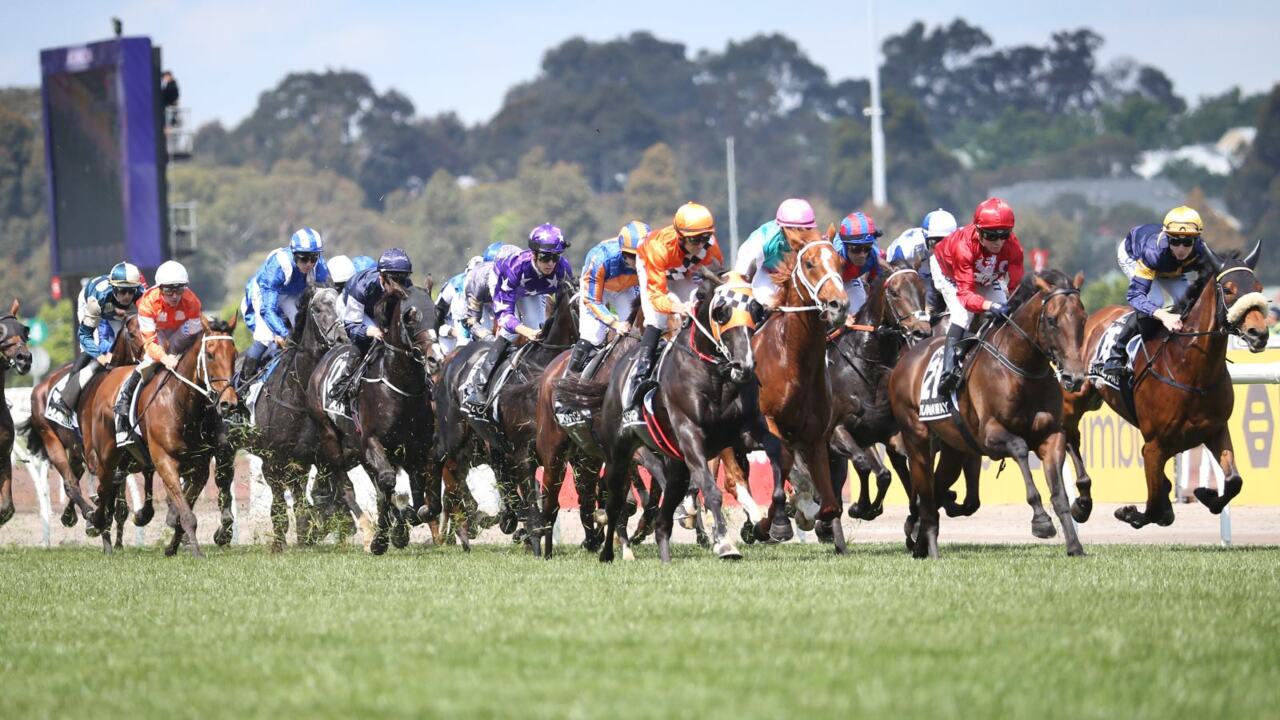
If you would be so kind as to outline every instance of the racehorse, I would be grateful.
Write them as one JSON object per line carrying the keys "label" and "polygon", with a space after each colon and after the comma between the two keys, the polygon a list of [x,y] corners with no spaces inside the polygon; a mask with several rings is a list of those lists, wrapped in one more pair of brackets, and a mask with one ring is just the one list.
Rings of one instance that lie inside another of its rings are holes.
{"label": "racehorse", "polygon": [[112,547],[106,529],[109,508],[113,507],[124,475],[133,467],[143,464],[133,453],[145,454],[165,485],[178,520],[173,537],[164,554],[172,556],[186,536],[193,556],[202,557],[196,534],[196,518],[191,506],[205,483],[196,481],[188,482],[184,492],[181,477],[207,477],[210,462],[219,443],[217,433],[222,419],[240,404],[231,381],[236,352],[233,337],[235,317],[229,323],[201,317],[202,330],[188,338],[173,371],[159,365],[153,376],[138,389],[135,401],[138,432],[142,446],[128,452],[115,444],[115,415],[113,405],[122,383],[134,369],[130,367],[112,369],[98,384],[96,393],[82,405],[80,424],[84,442],[85,464],[98,480],[100,502],[89,520],[103,532],[104,551],[110,554]]}
{"label": "racehorse", "polygon": [[[313,539],[317,511],[307,502],[306,485],[309,467],[317,466],[316,486],[339,490],[347,498],[351,497],[345,469],[325,463],[318,456],[320,429],[306,408],[307,387],[316,366],[329,349],[347,340],[338,310],[338,293],[332,288],[309,285],[298,300],[299,311],[285,349],[265,366],[268,372],[255,398],[252,426],[245,426],[236,443],[263,459],[263,476],[272,492],[271,515],[273,530],[272,550],[279,551],[285,547],[289,521],[285,492],[290,490],[294,501],[298,541],[303,544]],[[373,535],[367,528],[365,538]]]}
{"label": "racehorse", "polygon": [[[755,526],[755,539],[785,540],[791,536],[791,525],[785,514],[786,497],[783,482],[798,459],[809,476],[821,502],[816,518],[829,521],[840,514],[840,502],[832,487],[827,447],[833,430],[832,391],[827,372],[827,326],[844,324],[848,303],[840,272],[842,261],[832,243],[813,228],[782,228],[790,250],[771,273],[778,290],[775,311],[751,338],[759,382],[760,409],[772,434],[783,442],[782,462],[768,512]],[[836,551],[845,552],[844,538],[836,523]],[[724,453],[721,459],[727,467],[738,462]],[[745,470],[745,464],[735,471],[738,477]]]}
{"label": "racehorse", "polygon": [[755,322],[749,309],[751,286],[734,274],[725,282],[704,267],[696,268],[701,284],[696,292],[694,310],[653,371],[657,385],[640,416],[623,415],[636,355],[634,349],[614,366],[608,384],[571,378],[560,380],[558,397],[565,406],[598,414],[603,419],[600,436],[607,455],[604,484],[607,494],[606,537],[599,556],[604,563],[614,559],[614,536],[620,538],[625,556],[627,545],[626,526],[620,522],[627,496],[626,483],[636,450],[644,445],[663,454],[662,475],[667,479],[655,534],[662,562],[670,562],[670,537],[675,509],[683,500],[691,479],[703,496],[716,521],[712,539],[715,555],[724,559],[742,558],[727,530],[722,510],[722,495],[708,467],[708,459],[728,446],[744,453],[748,447],[763,447],[770,458],[776,485],[781,485],[782,449],[779,439],[770,433],[761,411],[751,334]]}
{"label": "racehorse", "polygon": [[[1085,312],[1078,293],[1084,277],[1078,273],[1073,280],[1055,269],[1027,275],[1009,302],[1012,309],[1006,322],[990,325],[978,337],[977,346],[965,366],[967,381],[955,397],[950,415],[922,423],[919,410],[921,381],[944,340],[937,338],[910,347],[888,377],[891,408],[901,430],[918,511],[915,539],[907,532],[917,557],[938,557],[938,496],[955,480],[969,456],[982,455],[998,459],[1013,458],[1022,472],[1028,501],[1033,510],[1032,531],[1038,537],[1051,537],[1055,531],[1033,482],[1028,461],[1029,448],[1034,450],[1041,460],[1070,555],[1084,554],[1073,524],[1061,474],[1065,453],[1065,436],[1062,429],[1062,386],[1075,391],[1085,379],[1081,350]],[[933,466],[935,446],[941,455],[936,473]]]}
{"label": "racehorse", "polygon": [[[55,370],[33,387],[30,420],[25,430],[29,451],[35,456],[47,458],[61,477],[68,500],[61,517],[62,525],[73,528],[77,521],[77,508],[87,520],[95,508],[84,498],[80,483],[84,472],[83,446],[80,433],[47,420],[48,397],[51,391],[71,370],[73,363],[69,362]],[[112,344],[109,367],[132,366],[142,354],[142,343],[137,324],[137,315],[133,314],[126,319]],[[149,523],[153,515],[151,474],[147,473],[145,504],[135,512],[134,525],[143,526]],[[82,390],[77,407],[71,409],[79,414],[79,407],[87,407],[87,400],[96,390],[106,373],[100,372],[94,375]],[[128,511],[122,494],[115,507],[116,523],[115,547],[121,547],[123,538],[123,521]],[[94,537],[99,530],[91,523],[87,523],[86,533]]]}
{"label": "racehorse", "polygon": [[498,417],[475,418],[461,408],[467,380],[492,346],[492,341],[476,341],[456,350],[448,359],[434,393],[435,405],[440,421],[435,450],[446,488],[461,488],[469,468],[477,459],[481,443],[488,447],[488,462],[495,471],[504,506],[499,516],[500,528],[507,534],[515,533],[520,517],[526,518],[526,545],[531,551],[538,541],[530,536],[528,517],[537,518],[538,501],[535,478],[537,463],[534,447],[539,431],[537,423],[538,382],[548,364],[561,352],[572,347],[579,337],[573,286],[563,282],[552,297],[552,308],[537,340],[524,343],[509,354],[510,376],[500,389],[495,386],[504,370],[500,368],[495,371],[490,405]]}
{"label": "racehorse", "polygon": [[[326,408],[327,382],[337,361],[354,362],[357,352],[352,345],[339,345],[326,353],[309,377],[306,408],[320,429],[319,456],[335,472],[344,472],[359,463],[371,468],[377,499],[377,518],[368,549],[377,556],[386,552],[389,540],[401,549],[408,544],[410,525],[417,522],[416,507],[421,506],[421,494],[433,473],[430,451],[434,433],[434,416],[430,400],[431,375],[436,371],[439,351],[435,330],[434,305],[430,296],[431,281],[429,276],[426,288],[404,288],[390,282],[383,297],[376,304],[372,315],[384,334],[383,340],[374,340],[357,375],[351,378],[357,385],[350,418]],[[394,501],[397,473],[401,468],[407,473],[414,496],[411,507],[399,508]]]}
{"label": "racehorse", "polygon": [[[15,317],[21,306],[16,298],[5,316],[0,316],[0,390],[4,390],[8,369],[14,369],[20,374],[26,374],[31,368],[32,356],[27,344],[29,328]],[[15,437],[15,426],[7,404],[5,402],[0,410],[0,450],[5,455],[0,462],[0,526],[4,525],[14,514],[15,510],[12,499],[12,449]]]}
{"label": "racehorse", "polygon": [[[1177,454],[1202,444],[1217,458],[1224,474],[1223,493],[1202,486],[1193,493],[1213,514],[1218,514],[1243,488],[1227,423],[1235,402],[1226,362],[1228,336],[1237,335],[1256,353],[1265,349],[1269,337],[1264,318],[1269,304],[1253,271],[1260,254],[1261,240],[1243,260],[1233,253],[1219,257],[1206,247],[1207,266],[1184,299],[1181,309],[1183,329],[1177,332],[1162,331],[1144,340],[1133,364],[1133,379],[1127,394],[1089,380],[1079,391],[1065,395],[1063,423],[1070,453],[1077,472],[1079,496],[1071,509],[1078,522],[1087,521],[1092,509],[1091,482],[1079,453],[1081,416],[1105,402],[1143,434],[1142,454],[1148,495],[1144,512],[1131,505],[1117,509],[1115,517],[1137,529],[1153,522],[1166,527],[1175,520],[1169,496],[1171,485],[1164,472],[1166,462]],[[1084,357],[1092,358],[1107,328],[1130,308],[1110,305],[1091,315],[1086,326]]]}

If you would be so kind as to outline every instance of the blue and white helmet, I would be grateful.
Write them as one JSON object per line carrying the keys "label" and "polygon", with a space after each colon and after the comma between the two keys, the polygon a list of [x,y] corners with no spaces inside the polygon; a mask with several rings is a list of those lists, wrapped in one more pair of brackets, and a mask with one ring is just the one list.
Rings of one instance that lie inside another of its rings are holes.
{"label": "blue and white helmet", "polygon": [[951,213],[940,208],[928,213],[924,218],[921,226],[927,238],[944,238],[957,230],[957,221]]}
{"label": "blue and white helmet", "polygon": [[290,239],[289,248],[291,252],[318,253],[323,252],[323,241],[319,232],[307,226],[296,231]]}

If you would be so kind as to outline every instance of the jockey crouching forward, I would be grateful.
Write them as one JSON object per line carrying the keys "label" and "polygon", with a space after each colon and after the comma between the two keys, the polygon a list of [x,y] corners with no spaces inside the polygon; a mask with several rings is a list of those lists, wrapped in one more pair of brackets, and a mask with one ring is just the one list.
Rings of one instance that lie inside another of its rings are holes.
{"label": "jockey crouching forward", "polygon": [[816,228],[815,214],[809,202],[802,199],[792,198],[782,201],[775,214],[775,219],[764,224],[751,233],[739,249],[733,270],[751,282],[756,305],[760,309],[755,313],[757,325],[763,321],[764,311],[774,308],[778,302],[778,289],[770,275],[791,249],[782,229],[787,227],[802,228]]}
{"label": "jockey crouching forward", "polygon": [[626,318],[630,316],[639,297],[639,281],[635,266],[637,250],[641,242],[652,230],[648,225],[639,221],[633,221],[621,229],[618,236],[601,242],[587,254],[580,278],[579,305],[579,339],[572,352],[567,373],[581,374],[590,357],[603,345],[609,329],[622,336],[631,329]]}
{"label": "jockey crouching forward", "polygon": [[560,284],[572,277],[572,267],[562,255],[569,247],[560,229],[554,225],[548,223],[535,227],[529,236],[528,249],[515,255],[508,255],[495,261],[494,267],[497,283],[493,293],[493,306],[499,329],[494,341],[481,366],[478,379],[465,401],[466,409],[473,414],[481,414],[488,401],[488,388],[495,370],[505,357],[512,341],[521,336],[530,341],[538,340],[546,315],[546,296],[554,294]]}
{"label": "jockey crouching forward", "polygon": [[492,336],[493,314],[493,298],[497,285],[497,277],[494,264],[497,260],[521,253],[519,246],[500,243],[493,243],[487,248],[480,264],[468,271],[464,286],[464,310],[463,325],[472,340],[486,339]]}
{"label": "jockey crouching forward", "polygon": [[126,261],[114,265],[109,274],[96,277],[89,281],[79,295],[77,306],[77,339],[80,350],[65,387],[55,407],[68,417],[74,413],[81,389],[98,372],[108,367],[115,338],[123,326],[130,308],[134,307],[144,290],[142,276],[138,268]]}
{"label": "jockey crouching forward", "polygon": [[136,439],[128,415],[133,396],[142,381],[153,376],[158,363],[171,370],[176,369],[185,340],[202,332],[201,302],[189,288],[188,273],[183,265],[174,261],[166,261],[157,269],[155,286],[146,291],[138,302],[138,325],[143,344],[144,358],[123,383],[114,410],[116,418],[116,446],[122,447],[133,443]]}
{"label": "jockey crouching forward", "polygon": [[871,217],[861,212],[854,212],[842,220],[834,240],[837,251],[844,260],[842,271],[842,279],[848,300],[847,325],[853,325],[856,315],[867,299],[866,285],[878,277],[881,257],[876,241],[882,234]]}
{"label": "jockey crouching forward", "polygon": [[336,290],[340,295],[345,288],[346,283],[357,273],[367,269],[376,268],[376,260],[369,256],[361,255],[351,258],[345,255],[338,255],[327,261],[328,272]]}
{"label": "jockey crouching forward", "polygon": [[1128,316],[1103,367],[1103,373],[1118,387],[1127,374],[1126,349],[1129,340],[1141,329],[1146,334],[1156,331],[1161,323],[1170,333],[1182,330],[1181,318],[1166,307],[1182,299],[1189,285],[1186,275],[1200,266],[1205,253],[1205,245],[1201,237],[1203,225],[1200,215],[1190,207],[1180,206],[1169,211],[1162,225],[1146,224],[1133,227],[1117,247],[1118,264],[1130,282],[1126,296],[1127,302],[1135,311]]}
{"label": "jockey crouching forward", "polygon": [[927,303],[932,323],[936,324],[938,318],[945,309],[945,303],[934,282],[930,260],[934,249],[939,242],[957,229],[957,222],[952,214],[940,208],[929,213],[924,217],[921,227],[909,229],[892,242],[886,251],[886,259],[890,262],[906,262],[916,267],[920,276],[925,283]]}
{"label": "jockey crouching forward", "polygon": [[976,207],[972,223],[957,230],[937,245],[930,261],[935,281],[950,313],[950,326],[947,332],[943,374],[937,389],[944,395],[956,390],[962,372],[959,367],[960,341],[970,333],[970,324],[974,314],[984,312],[1007,318],[1008,288],[1016,288],[1023,276],[1023,249],[1013,231],[1015,220],[1011,207],[1000,198],[989,198]]}
{"label": "jockey crouching forward", "polygon": [[329,282],[330,276],[323,258],[323,241],[319,233],[311,228],[302,228],[293,234],[287,247],[272,251],[246,286],[240,311],[254,338],[242,362],[240,377],[243,383],[254,379],[264,354],[272,344],[284,348],[298,312],[297,302],[310,282]]}
{"label": "jockey crouching forward", "polygon": [[438,335],[441,346],[445,353],[450,352],[460,345],[464,345],[470,342],[471,336],[464,323],[466,315],[466,304],[465,285],[468,272],[483,262],[482,256],[473,256],[468,263],[466,270],[450,278],[443,286],[435,303]]}
{"label": "jockey crouching forward", "polygon": [[[412,262],[401,248],[392,248],[382,253],[375,267],[358,272],[347,282],[341,297],[341,311],[343,324],[348,336],[363,358],[371,348],[373,341],[382,339],[383,332],[372,316],[375,307],[392,284],[407,288],[412,287]],[[342,394],[341,388],[348,388],[362,362],[352,362],[334,383],[328,398],[333,399]]]}
{"label": "jockey crouching forward", "polygon": [[685,303],[698,283],[689,273],[698,265],[723,264],[723,256],[714,236],[715,230],[713,215],[705,206],[689,202],[679,208],[671,225],[650,233],[637,251],[637,269],[645,327],[633,372],[632,382],[633,392],[628,401],[628,409],[634,408],[649,384],[659,338],[669,325],[671,315],[688,315],[692,308]]}

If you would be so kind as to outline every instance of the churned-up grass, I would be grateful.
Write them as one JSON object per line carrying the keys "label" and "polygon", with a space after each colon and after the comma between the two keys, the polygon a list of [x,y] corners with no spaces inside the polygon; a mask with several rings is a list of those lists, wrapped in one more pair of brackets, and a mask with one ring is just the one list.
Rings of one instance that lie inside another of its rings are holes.
{"label": "churned-up grass", "polygon": [[1280,711],[1280,550],[1118,546],[1092,546],[1086,559],[1063,558],[1060,546],[945,546],[942,562],[912,561],[899,547],[855,545],[851,556],[836,558],[827,546],[748,547],[743,563],[722,564],[697,547],[678,546],[675,564],[663,568],[650,544],[640,547],[638,562],[604,566],[572,546],[547,563],[509,546],[481,546],[468,556],[455,548],[415,547],[376,559],[351,548],[295,549],[276,557],[259,548],[209,549],[205,562],[131,548],[107,558],[94,549],[0,550],[0,706],[5,717],[437,717],[602,718],[897,717],[972,718],[997,716],[1082,718],[1275,717]]}

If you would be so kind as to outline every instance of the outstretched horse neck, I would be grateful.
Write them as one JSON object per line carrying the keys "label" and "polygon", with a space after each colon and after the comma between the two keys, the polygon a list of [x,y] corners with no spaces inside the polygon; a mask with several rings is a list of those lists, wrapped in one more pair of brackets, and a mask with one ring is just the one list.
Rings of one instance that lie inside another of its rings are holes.
{"label": "outstretched horse neck", "polygon": [[529,352],[529,362],[539,367],[544,367],[563,350],[573,345],[578,340],[578,330],[574,321],[574,305],[571,294],[561,289],[553,297],[553,306],[550,318],[544,325],[545,334]]}
{"label": "outstretched horse neck", "polygon": [[422,364],[415,352],[414,337],[405,320],[403,310],[407,294],[402,291],[388,294],[386,309],[387,326],[385,330],[385,351],[380,360],[384,376],[394,379],[398,387],[402,381],[407,387],[401,388],[411,393],[421,391],[425,384],[425,375]]}
{"label": "outstretched horse neck", "polygon": [[850,336],[849,342],[856,346],[861,345],[863,349],[862,355],[866,358],[882,365],[891,363],[897,357],[905,343],[902,333],[892,332],[894,323],[888,312],[888,304],[885,297],[887,286],[886,279],[880,279],[872,286],[867,300],[855,316],[855,324],[874,328],[870,331],[856,330],[846,330],[845,334]]}
{"label": "outstretched horse neck", "polygon": [[1044,341],[1040,336],[1041,319],[1048,296],[1042,291],[1038,291],[1019,307],[1004,325],[996,329],[988,342],[1023,372],[1032,376],[1049,371],[1051,359],[1043,346]]}
{"label": "outstretched horse neck", "polygon": [[1177,376],[1181,376],[1180,369],[1184,367],[1190,370],[1193,377],[1193,384],[1199,385],[1212,382],[1225,371],[1228,332],[1219,309],[1219,287],[1216,277],[1207,281],[1183,321],[1182,335],[1174,335],[1169,338],[1170,345],[1181,349],[1182,358],[1168,364]]}
{"label": "outstretched horse neck", "polygon": [[118,366],[136,363],[141,354],[141,349],[137,331],[137,318],[136,314],[128,317],[122,325],[121,330],[116,336],[112,345],[110,364],[114,366]]}

